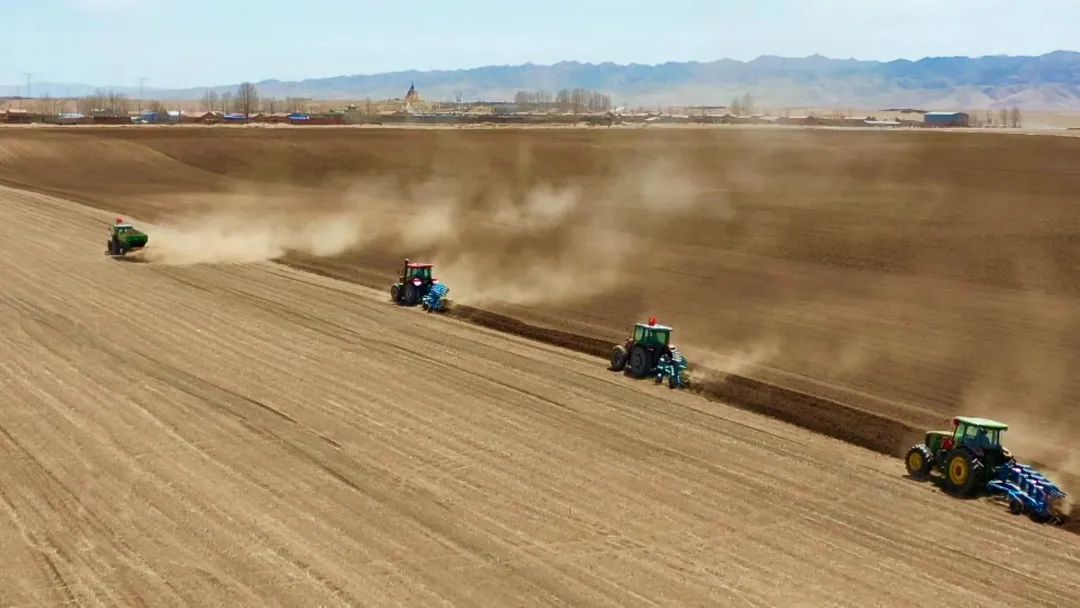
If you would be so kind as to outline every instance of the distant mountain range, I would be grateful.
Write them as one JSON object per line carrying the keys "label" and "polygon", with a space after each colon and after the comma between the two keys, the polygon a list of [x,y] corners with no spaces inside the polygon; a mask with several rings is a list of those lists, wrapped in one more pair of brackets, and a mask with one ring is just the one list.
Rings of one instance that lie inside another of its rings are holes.
{"label": "distant mountain range", "polygon": [[[657,65],[563,62],[552,65],[491,66],[449,71],[409,71],[379,74],[342,76],[294,81],[269,80],[256,83],[261,96],[351,100],[401,98],[413,81],[423,98],[438,101],[463,100],[510,101],[518,90],[592,89],[610,94],[617,104],[646,105],[727,104],[734,96],[750,93],[762,108],[797,107],[979,109],[1017,106],[1030,110],[1080,110],[1080,52],[1058,51],[1038,56],[940,57],[886,62],[828,58],[818,55],[801,58],[765,56],[745,62],[726,59],[710,62],[670,62]],[[235,89],[235,85],[188,89],[146,90],[146,96],[164,100],[200,99],[207,89],[223,92]],[[34,97],[46,93],[54,97],[87,95],[96,87],[75,84],[37,83],[33,88]],[[16,95],[26,90],[17,86],[0,86],[0,95]],[[121,87],[121,91],[136,97],[138,89]]]}

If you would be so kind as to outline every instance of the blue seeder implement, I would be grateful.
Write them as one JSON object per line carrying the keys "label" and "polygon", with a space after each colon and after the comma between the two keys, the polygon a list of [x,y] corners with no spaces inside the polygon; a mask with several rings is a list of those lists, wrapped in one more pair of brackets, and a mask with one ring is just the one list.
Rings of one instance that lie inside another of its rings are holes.
{"label": "blue seeder implement", "polygon": [[437,283],[430,287],[426,295],[423,296],[421,303],[424,310],[431,312],[439,312],[445,307],[446,299],[449,289],[445,284]]}
{"label": "blue seeder implement", "polygon": [[1060,510],[1066,495],[1060,488],[1031,466],[1017,463],[1010,451],[1001,444],[1001,436],[1008,428],[1007,424],[984,418],[959,416],[953,419],[954,430],[950,431],[929,431],[925,443],[914,446],[908,451],[905,461],[908,474],[915,479],[927,479],[934,469],[942,474],[945,487],[956,495],[966,495],[980,491],[1007,498],[1011,513],[1028,515],[1035,521],[1046,523],[1063,523],[1065,516]]}
{"label": "blue seeder implement", "polygon": [[656,370],[656,383],[661,384],[667,377],[670,388],[686,388],[689,383],[688,370],[689,363],[679,350],[672,346],[669,353],[661,354],[658,360]]}
{"label": "blue seeder implement", "polygon": [[1067,495],[1055,484],[1030,466],[1014,464],[1013,466],[1003,466],[998,469],[998,477],[987,484],[987,490],[992,493],[1004,495],[1008,499],[1010,512],[1017,514],[1025,513],[1038,521],[1060,523],[1061,517],[1055,508],[1057,502],[1063,500]]}

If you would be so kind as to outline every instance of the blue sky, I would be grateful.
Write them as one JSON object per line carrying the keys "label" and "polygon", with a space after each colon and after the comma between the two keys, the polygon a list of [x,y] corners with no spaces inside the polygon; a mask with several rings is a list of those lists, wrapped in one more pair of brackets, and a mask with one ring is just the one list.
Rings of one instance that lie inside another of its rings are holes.
{"label": "blue sky", "polygon": [[900,2],[873,0],[577,0],[413,0],[409,1],[319,0],[286,3],[267,0],[3,0],[0,15],[0,83],[20,84],[23,72],[33,72],[37,81],[134,86],[140,76],[148,77],[147,87],[188,87],[272,78],[291,79],[414,69],[451,69],[494,64],[549,63],[566,60],[654,63],[689,60],[750,59],[760,55],[803,56],[811,54],[868,59],[916,58],[940,55],[1031,54],[1080,47],[1080,0],[907,0]]}

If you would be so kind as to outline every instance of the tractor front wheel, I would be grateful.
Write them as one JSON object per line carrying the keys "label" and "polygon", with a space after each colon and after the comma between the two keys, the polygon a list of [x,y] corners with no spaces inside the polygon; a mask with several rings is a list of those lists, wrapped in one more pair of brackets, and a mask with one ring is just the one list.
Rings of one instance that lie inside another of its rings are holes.
{"label": "tractor front wheel", "polygon": [[632,350],[630,354],[630,367],[631,375],[637,378],[645,377],[650,370],[651,365],[650,356],[648,351],[644,346],[637,345]]}
{"label": "tractor front wheel", "polygon": [[945,478],[948,485],[957,495],[964,496],[970,494],[977,484],[982,472],[982,463],[973,457],[966,449],[956,449],[947,455],[945,463]]}
{"label": "tractor front wheel", "polygon": [[611,370],[616,372],[623,371],[627,364],[629,356],[624,346],[620,345],[617,345],[613,348],[610,360]]}
{"label": "tractor front wheel", "polygon": [[391,286],[390,291],[391,298],[394,303],[400,303],[400,290],[399,286],[395,284]]}
{"label": "tractor front wheel", "polygon": [[933,465],[933,457],[929,449],[924,445],[916,445],[909,450],[906,456],[905,461],[907,471],[910,476],[915,479],[923,480],[929,477],[930,472]]}

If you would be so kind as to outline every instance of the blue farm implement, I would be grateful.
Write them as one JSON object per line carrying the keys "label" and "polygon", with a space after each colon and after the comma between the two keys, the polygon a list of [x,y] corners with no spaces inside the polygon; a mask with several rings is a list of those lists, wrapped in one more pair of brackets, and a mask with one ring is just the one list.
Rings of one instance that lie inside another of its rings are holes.
{"label": "blue farm implement", "polygon": [[666,353],[660,355],[656,369],[656,383],[661,385],[666,377],[669,388],[673,389],[678,388],[686,388],[689,384],[688,360],[673,345],[670,349],[670,354]]}
{"label": "blue farm implement", "polygon": [[968,495],[979,492],[1000,496],[1008,500],[1010,511],[1017,514],[1026,513],[1039,522],[1059,523],[1063,521],[1061,506],[1066,494],[1056,485],[1032,467],[1017,463],[1010,452],[1001,443],[1002,435],[1008,428],[1007,424],[983,418],[957,417],[953,419],[954,430],[950,431],[929,431],[925,443],[914,446],[908,451],[905,461],[908,474],[915,479],[927,479],[934,470],[941,473],[946,488],[957,495]]}
{"label": "blue farm implement", "polygon": [[1059,505],[1067,496],[1058,486],[1029,465],[1000,466],[996,478],[987,484],[987,491],[1002,496],[1008,500],[1010,513],[1019,514],[1027,514],[1033,519],[1040,522],[1061,523],[1063,518]]}
{"label": "blue farm implement", "polygon": [[421,298],[421,306],[425,311],[434,312],[439,312],[444,310],[447,301],[446,297],[450,289],[444,284],[438,283],[431,286],[426,295]]}

